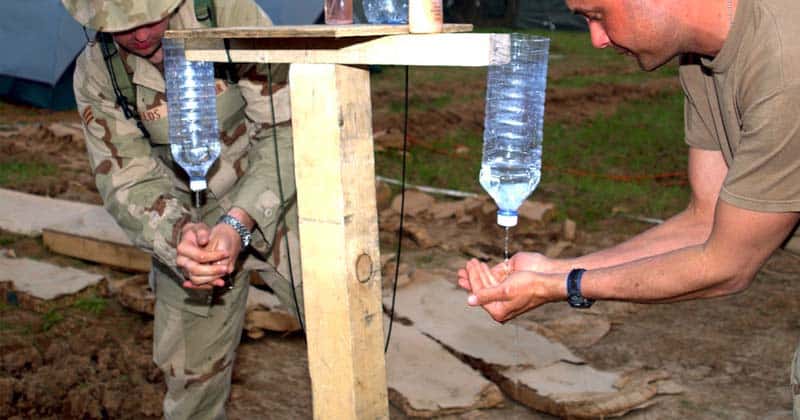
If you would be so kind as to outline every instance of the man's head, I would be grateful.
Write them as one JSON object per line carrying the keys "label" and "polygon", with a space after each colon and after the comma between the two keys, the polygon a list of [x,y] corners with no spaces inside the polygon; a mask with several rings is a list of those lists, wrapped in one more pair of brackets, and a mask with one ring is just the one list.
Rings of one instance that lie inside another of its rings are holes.
{"label": "man's head", "polygon": [[679,54],[684,46],[682,42],[680,9],[686,2],[663,0],[566,0],[567,5],[574,13],[584,16],[587,20],[593,45],[598,48],[614,47],[618,52],[635,57],[641,68],[648,71],[655,69]]}
{"label": "man's head", "polygon": [[155,64],[162,62],[161,40],[167,28],[169,17],[184,0],[61,0],[68,12],[81,24],[96,31],[111,33],[115,40],[121,47],[129,52],[148,59]]}

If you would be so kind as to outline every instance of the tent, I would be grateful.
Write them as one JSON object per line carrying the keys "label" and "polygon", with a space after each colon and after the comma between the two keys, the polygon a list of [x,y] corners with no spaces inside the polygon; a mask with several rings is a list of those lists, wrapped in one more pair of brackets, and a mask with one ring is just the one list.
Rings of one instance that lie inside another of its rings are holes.
{"label": "tent", "polygon": [[[72,86],[72,77],[75,59],[85,45],[88,39],[82,28],[66,11],[59,0],[0,0],[0,74],[0,95],[3,99],[49,109],[61,110],[75,108],[75,103]],[[322,13],[322,2],[318,0],[256,0],[272,18],[276,24],[309,24],[318,21]]]}
{"label": "tent", "polygon": [[0,4],[0,63],[0,96],[37,106],[55,109],[67,109],[75,106],[72,90],[72,70],[74,66],[74,59],[86,43],[86,36],[81,28],[69,15],[57,0],[3,0]]}
{"label": "tent", "polygon": [[535,0],[531,1],[517,0],[478,0],[474,1],[456,0],[445,0],[445,7],[446,20],[454,22],[469,22],[478,26],[524,28],[543,28],[548,29],[587,30],[586,22],[582,17],[572,14],[563,0]]}

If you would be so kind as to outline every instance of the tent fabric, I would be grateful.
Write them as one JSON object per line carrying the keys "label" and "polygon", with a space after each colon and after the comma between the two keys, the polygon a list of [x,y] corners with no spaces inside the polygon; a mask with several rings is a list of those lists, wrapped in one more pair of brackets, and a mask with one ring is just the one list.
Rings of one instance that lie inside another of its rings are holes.
{"label": "tent fabric", "polygon": [[74,108],[75,102],[72,90],[72,75],[75,59],[87,42],[87,37],[82,28],[66,11],[59,0],[1,0],[0,5],[0,84],[0,96],[10,100],[39,107],[59,110]]}
{"label": "tent fabric", "polygon": [[516,26],[522,28],[544,28],[554,30],[558,29],[579,30],[587,30],[587,25],[584,18],[570,12],[563,0],[538,0],[536,1],[520,1],[519,8],[515,23]]}
{"label": "tent fabric", "polygon": [[[68,13],[59,0],[0,0],[0,77],[0,98],[39,107],[59,110],[74,108],[75,102],[72,87],[72,75],[76,58],[87,42],[87,37],[82,28]],[[322,2],[318,0],[255,0],[272,17],[275,24],[283,25],[296,24],[310,24],[316,22],[322,14]]]}

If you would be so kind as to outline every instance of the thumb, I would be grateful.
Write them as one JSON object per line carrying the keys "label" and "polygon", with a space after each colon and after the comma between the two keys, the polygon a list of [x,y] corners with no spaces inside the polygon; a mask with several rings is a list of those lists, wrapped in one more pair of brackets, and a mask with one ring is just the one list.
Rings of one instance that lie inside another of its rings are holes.
{"label": "thumb", "polygon": [[493,302],[509,300],[506,287],[502,285],[492,287],[484,288],[476,291],[468,297],[468,304],[472,306],[485,305]]}

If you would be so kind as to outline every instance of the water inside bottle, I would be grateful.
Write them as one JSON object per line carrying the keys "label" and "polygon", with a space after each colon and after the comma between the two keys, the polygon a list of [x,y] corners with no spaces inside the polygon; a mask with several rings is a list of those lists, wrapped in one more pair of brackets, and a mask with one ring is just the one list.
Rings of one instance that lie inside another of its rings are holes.
{"label": "water inside bottle", "polygon": [[480,171],[480,184],[494,200],[500,209],[516,211],[537,186],[540,178],[540,169],[532,163],[509,161],[501,157],[490,161],[483,164]]}

